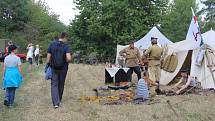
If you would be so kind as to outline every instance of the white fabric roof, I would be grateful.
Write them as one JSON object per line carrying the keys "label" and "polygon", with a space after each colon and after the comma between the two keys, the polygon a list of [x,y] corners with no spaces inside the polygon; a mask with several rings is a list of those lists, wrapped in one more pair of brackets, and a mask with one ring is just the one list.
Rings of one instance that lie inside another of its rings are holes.
{"label": "white fabric roof", "polygon": [[204,42],[205,43],[211,46],[211,47],[215,47],[215,31],[213,30],[209,30],[211,31],[206,32],[203,34],[202,35]]}
{"label": "white fabric roof", "polygon": [[[140,52],[142,56],[142,52],[144,49],[148,49],[151,45],[151,37],[155,37],[158,38],[158,45],[163,47],[164,46],[169,44],[173,44],[173,42],[172,42],[163,35],[157,28],[158,27],[153,27],[143,38],[134,43],[134,46],[138,48],[140,51]],[[117,45],[116,61],[116,64],[118,64],[117,58],[119,57],[119,52],[125,48],[129,46],[127,45]]]}
{"label": "white fabric roof", "polygon": [[146,49],[150,47],[151,43],[151,37],[155,37],[158,38],[158,45],[162,46],[162,47],[168,44],[172,44],[174,42],[172,42],[168,39],[155,27],[153,27],[144,37],[136,42],[135,41],[135,45],[134,43],[135,47],[143,49]]}

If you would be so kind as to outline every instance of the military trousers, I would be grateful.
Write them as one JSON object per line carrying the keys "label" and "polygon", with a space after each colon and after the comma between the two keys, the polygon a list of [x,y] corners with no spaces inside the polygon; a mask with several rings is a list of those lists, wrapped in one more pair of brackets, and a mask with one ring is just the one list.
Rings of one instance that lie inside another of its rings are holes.
{"label": "military trousers", "polygon": [[156,65],[154,66],[150,66],[148,67],[149,77],[152,81],[160,81],[161,74],[161,70],[160,65]]}

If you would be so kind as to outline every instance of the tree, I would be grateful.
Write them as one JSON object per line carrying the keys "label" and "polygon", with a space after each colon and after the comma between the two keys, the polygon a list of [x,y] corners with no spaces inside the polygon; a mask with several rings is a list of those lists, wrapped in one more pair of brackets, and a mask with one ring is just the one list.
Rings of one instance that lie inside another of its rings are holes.
{"label": "tree", "polygon": [[59,16],[54,13],[50,11],[50,9],[47,5],[47,3],[42,0],[39,0],[39,1],[35,3],[33,2],[29,2],[28,8],[29,16],[29,20],[28,25],[25,26],[25,30],[24,32],[26,36],[26,40],[35,43],[43,45],[43,49],[46,49],[48,46],[51,40],[53,40],[54,37],[59,35],[62,31],[66,30],[66,26],[61,22],[59,20]]}
{"label": "tree", "polygon": [[201,2],[206,6],[198,13],[200,14],[204,14],[206,15],[205,20],[205,25],[202,27],[203,31],[207,31],[211,29],[211,28],[215,29],[215,1],[213,0],[206,0]]}
{"label": "tree", "polygon": [[0,6],[1,10],[0,15],[0,27],[2,24],[3,28],[4,26],[5,32],[7,31],[11,32],[19,30],[23,30],[24,27],[28,20],[28,15],[29,15],[27,10],[27,6],[28,0],[2,0],[4,1],[0,1]]}
{"label": "tree", "polygon": [[75,0],[75,3],[79,6],[77,7],[80,11],[80,15],[76,16],[75,20],[73,20],[70,27],[69,26],[69,31],[72,36],[73,41],[72,45],[74,49],[79,51],[83,54],[87,54],[95,51],[99,54],[101,58],[105,58],[105,56],[114,57],[116,49],[116,44],[126,44],[131,41],[140,39],[150,28],[156,25],[160,22],[162,14],[163,15],[167,7],[168,0],[150,0],[152,1],[144,0],[90,0],[92,1],[86,0]]}
{"label": "tree", "polygon": [[[36,29],[39,33],[39,34],[44,36],[45,35],[50,33],[51,32],[60,32],[64,30],[66,28],[64,24],[60,22],[57,15],[51,12],[49,12],[49,7],[47,7],[46,3],[41,1],[36,2],[38,3],[33,3],[29,4],[28,8],[29,10],[30,16],[29,14],[30,19],[29,24],[30,24],[32,28]],[[40,40],[40,38],[35,38],[38,40]]]}
{"label": "tree", "polygon": [[192,18],[191,6],[195,11],[196,7],[196,0],[173,0],[172,3],[169,4],[169,8],[167,13],[166,14],[162,19],[160,28],[163,33],[165,33],[165,34],[171,41],[175,42],[184,40],[186,37],[187,32]]}
{"label": "tree", "polygon": [[20,51],[25,51],[25,49],[29,41],[34,42],[32,43],[43,45],[43,49],[46,49],[49,43],[54,37],[54,36],[58,36],[62,31],[66,30],[66,26],[62,23],[59,21],[58,17],[55,13],[51,12],[49,8],[46,3],[42,0],[37,1],[39,2],[35,2],[32,0],[1,0],[0,3],[0,36],[1,38],[5,38],[13,40],[14,43],[18,44]]}

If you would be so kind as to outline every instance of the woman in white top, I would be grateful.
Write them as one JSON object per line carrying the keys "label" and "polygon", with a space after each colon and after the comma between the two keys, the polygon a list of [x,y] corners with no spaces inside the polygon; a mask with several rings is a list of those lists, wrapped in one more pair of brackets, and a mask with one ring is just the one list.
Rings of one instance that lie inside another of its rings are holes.
{"label": "woman in white top", "polygon": [[27,51],[27,56],[26,60],[32,65],[33,57],[34,48],[32,43],[30,43],[27,48],[28,52]]}
{"label": "woman in white top", "polygon": [[39,64],[39,56],[40,52],[39,45],[36,45],[36,48],[34,52],[35,60],[37,67]]}

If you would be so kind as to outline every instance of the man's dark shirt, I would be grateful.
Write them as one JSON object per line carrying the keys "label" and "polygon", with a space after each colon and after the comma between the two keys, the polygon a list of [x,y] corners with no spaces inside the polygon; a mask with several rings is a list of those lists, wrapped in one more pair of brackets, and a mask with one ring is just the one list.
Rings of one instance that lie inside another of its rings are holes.
{"label": "man's dark shirt", "polygon": [[[69,46],[68,45],[64,43],[63,46],[64,44],[64,49],[65,59],[65,63],[63,69],[68,69],[68,62],[66,60],[66,53],[70,53],[71,52]],[[58,42],[63,43],[63,42],[57,40],[53,41],[50,45],[49,44],[48,51],[46,51],[52,55],[53,53],[54,55],[53,48],[57,47],[55,46],[56,44],[55,45],[56,41],[58,44]]]}

